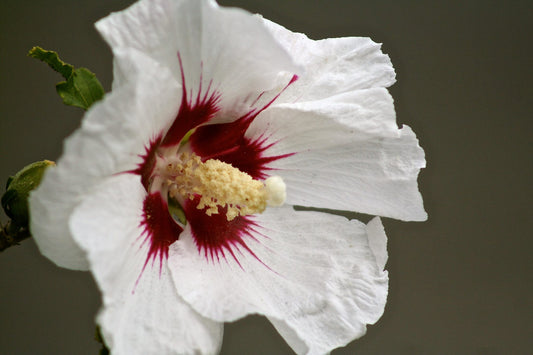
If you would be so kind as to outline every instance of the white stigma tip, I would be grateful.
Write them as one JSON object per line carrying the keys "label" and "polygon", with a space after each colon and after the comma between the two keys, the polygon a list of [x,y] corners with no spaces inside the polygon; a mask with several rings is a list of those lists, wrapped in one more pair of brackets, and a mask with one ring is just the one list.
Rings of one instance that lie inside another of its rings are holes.
{"label": "white stigma tip", "polygon": [[277,176],[273,176],[265,179],[265,186],[267,193],[267,205],[271,207],[277,207],[281,206],[285,202],[286,196],[286,185],[281,177]]}

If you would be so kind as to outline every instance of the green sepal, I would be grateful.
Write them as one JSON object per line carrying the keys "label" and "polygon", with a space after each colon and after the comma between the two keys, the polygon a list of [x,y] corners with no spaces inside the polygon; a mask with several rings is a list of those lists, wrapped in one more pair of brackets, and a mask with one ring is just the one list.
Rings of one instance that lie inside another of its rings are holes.
{"label": "green sepal", "polygon": [[56,84],[56,89],[58,93],[63,100],[64,104],[81,108],[87,110],[93,103],[102,99],[105,93],[101,84],[94,73],[85,68],[75,68],[71,65],[66,63],[61,60],[56,52],[45,50],[39,47],[34,47],[29,51],[28,55],[44,62],[67,80]]}
{"label": "green sepal", "polygon": [[12,176],[10,176],[7,180],[5,189],[7,190],[11,182],[13,181],[14,177]]}
{"label": "green sepal", "polygon": [[8,180],[8,184],[6,190],[1,199],[1,204],[7,216],[11,218],[12,222],[15,225],[19,227],[26,227],[29,221],[28,202],[29,193],[39,185],[43,176],[45,170],[54,163],[47,160],[31,163],[25,167]]}

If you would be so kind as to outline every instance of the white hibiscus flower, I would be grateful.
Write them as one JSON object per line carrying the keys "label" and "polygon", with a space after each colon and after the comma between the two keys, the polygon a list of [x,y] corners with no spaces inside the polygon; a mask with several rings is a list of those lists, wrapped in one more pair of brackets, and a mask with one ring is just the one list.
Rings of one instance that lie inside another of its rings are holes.
{"label": "white hibiscus flower", "polygon": [[[265,315],[297,353],[324,354],[363,335],[367,325],[376,322],[384,311],[389,278],[383,269],[387,258],[385,233],[378,217],[367,224],[326,213],[294,210],[293,205],[352,211],[407,220],[422,220],[426,218],[416,181],[419,170],[426,164],[414,133],[406,126],[398,130],[391,96],[385,88],[396,80],[390,60],[369,38],[344,38],[315,41],[239,9],[221,8],[212,0],[143,0],[128,9],[99,21],[96,26],[113,50],[115,58],[115,79],[112,92],[88,111],[80,129],[68,138],[56,168],[48,170],[40,187],[31,195],[31,230],[42,253],[62,267],[92,271],[104,298],[97,321],[113,354],[148,354],[217,353],[222,342],[222,324],[255,313]],[[174,206],[174,219],[169,210],[169,204]]]}

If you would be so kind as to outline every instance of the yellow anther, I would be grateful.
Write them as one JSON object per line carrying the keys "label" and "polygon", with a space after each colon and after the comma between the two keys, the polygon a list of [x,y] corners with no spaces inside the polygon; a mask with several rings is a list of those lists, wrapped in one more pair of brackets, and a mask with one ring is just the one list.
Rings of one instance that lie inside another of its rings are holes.
{"label": "yellow anther", "polygon": [[[272,198],[271,188],[267,188],[263,182],[254,179],[249,175],[230,165],[215,159],[210,159],[204,162],[195,154],[181,153],[180,162],[171,164],[167,168],[169,175],[173,177],[169,181],[169,194],[173,197],[179,199],[179,197],[192,199],[196,196],[200,196],[200,200],[197,206],[198,209],[206,209],[206,215],[218,214],[218,207],[227,207],[226,217],[229,222],[236,217],[263,212]],[[278,196],[275,205],[283,203]],[[277,182],[275,190],[279,190],[281,185]],[[283,183],[283,201],[285,191]]]}

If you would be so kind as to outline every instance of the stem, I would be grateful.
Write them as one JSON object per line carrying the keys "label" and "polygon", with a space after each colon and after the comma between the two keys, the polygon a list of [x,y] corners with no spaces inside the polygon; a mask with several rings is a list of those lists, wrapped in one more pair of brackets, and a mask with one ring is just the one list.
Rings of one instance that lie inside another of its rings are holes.
{"label": "stem", "polygon": [[27,227],[20,227],[14,224],[9,221],[5,226],[1,226],[0,232],[0,252],[1,252],[10,247],[15,245],[19,245],[22,240],[32,237]]}

